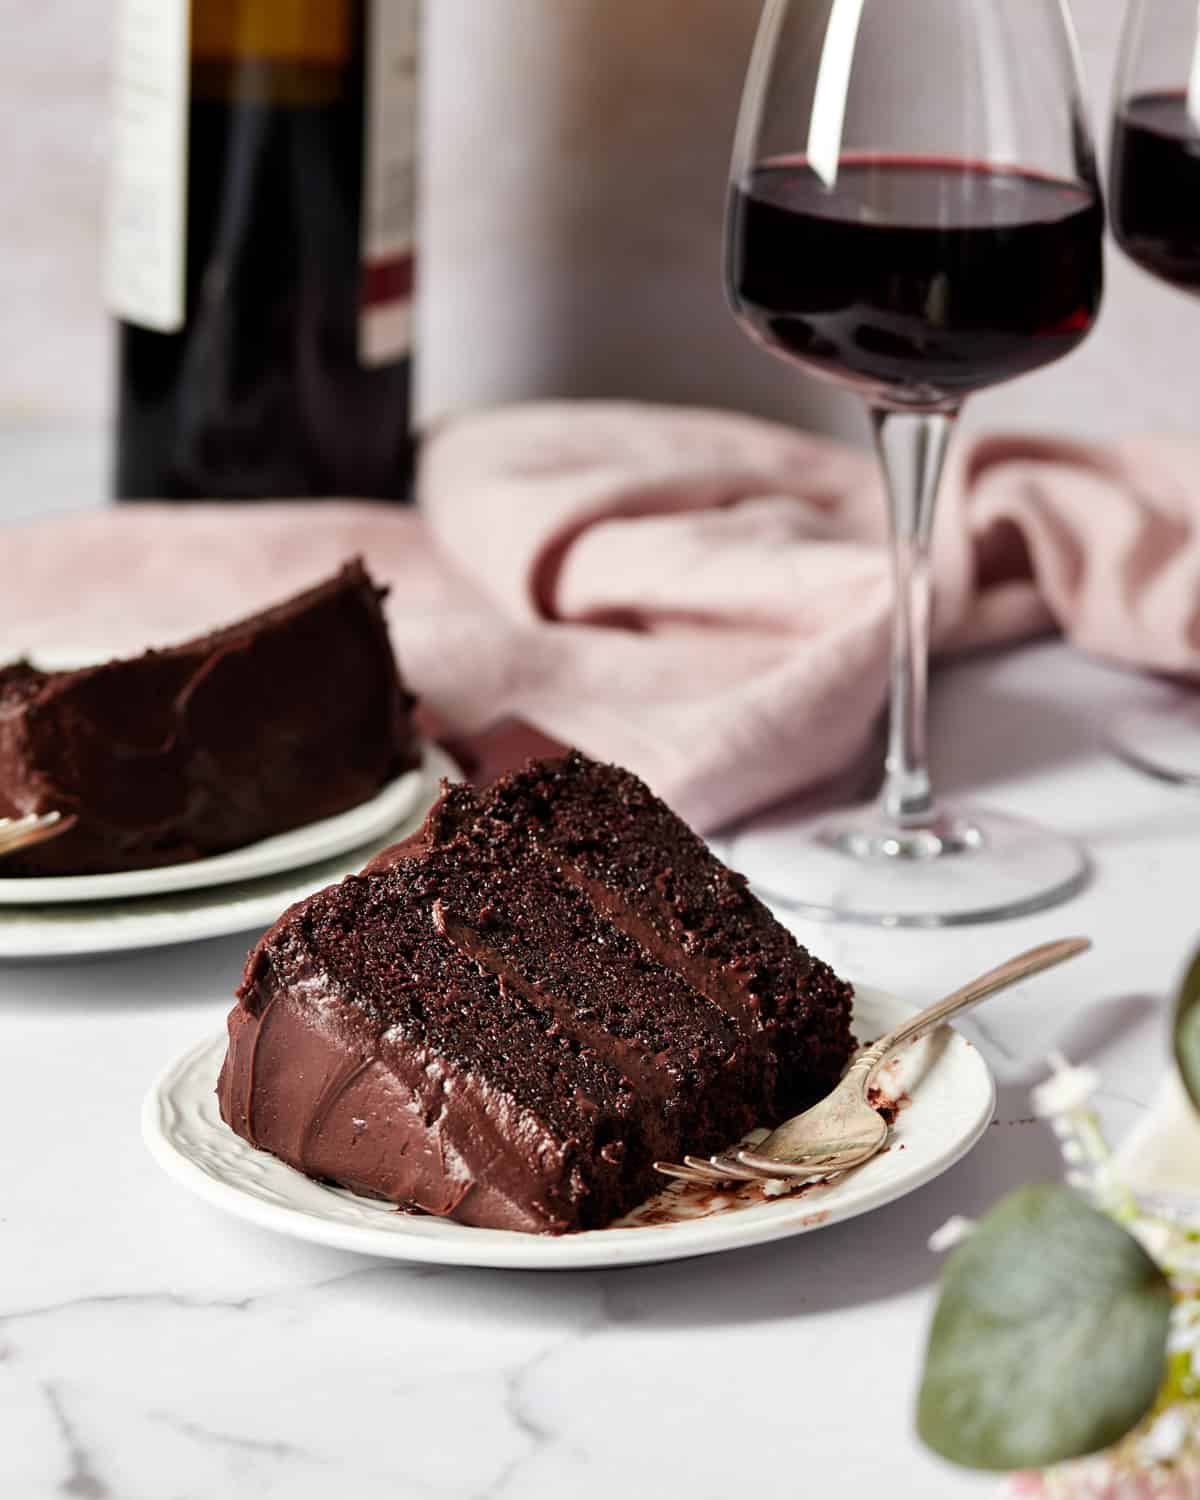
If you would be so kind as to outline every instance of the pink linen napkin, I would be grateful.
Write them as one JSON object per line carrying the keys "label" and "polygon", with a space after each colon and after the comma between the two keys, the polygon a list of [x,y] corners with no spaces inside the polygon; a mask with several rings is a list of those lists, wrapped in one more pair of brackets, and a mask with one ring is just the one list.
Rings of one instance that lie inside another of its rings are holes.
{"label": "pink linen napkin", "polygon": [[[429,439],[422,472],[421,516],[357,502],[132,507],[56,520],[9,533],[8,554],[18,565],[0,600],[0,643],[126,651],[222,623],[310,583],[356,551],[391,589],[388,610],[400,659],[439,732],[483,744],[491,762],[519,757],[527,742],[512,721],[635,769],[695,824],[706,830],[840,771],[860,752],[886,699],[890,595],[884,503],[873,459],[824,440],[735,414],[611,403],[529,405],[461,418]],[[935,539],[935,641],[940,650],[1010,640],[1058,627],[1081,647],[1126,664],[1200,679],[1200,445],[1182,442],[1089,447],[1014,437],[963,442],[952,459]]]}

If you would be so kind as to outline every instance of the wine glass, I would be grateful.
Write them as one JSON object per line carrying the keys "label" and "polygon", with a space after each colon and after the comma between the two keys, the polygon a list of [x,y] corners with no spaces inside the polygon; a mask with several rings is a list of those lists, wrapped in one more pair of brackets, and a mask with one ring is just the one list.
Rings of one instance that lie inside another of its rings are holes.
{"label": "wine glass", "polygon": [[[1133,0],[1128,9],[1118,70],[1111,147],[1110,194],[1112,227],[1120,247],[1147,272],[1181,291],[1200,297],[1200,7],[1195,0]],[[1109,740],[1124,759],[1161,780],[1200,788],[1200,703],[1171,702],[1122,716],[1110,731]]]}
{"label": "wine glass", "polygon": [[889,495],[896,594],[890,727],[883,794],[878,806],[829,817],[812,826],[790,902],[808,916],[926,926],[1013,917],[1075,894],[1086,877],[1087,857],[1073,840],[1020,819],[971,807],[941,807],[932,792],[925,743],[931,538],[937,490],[954,421],[967,395],[1061,358],[1081,343],[1096,319],[1102,294],[1103,208],[1081,88],[1077,49],[1063,0],[767,0],[747,78],[732,168],[727,237],[727,283],[734,310],[747,331],[770,351],[812,373],[859,391],[868,405]]}

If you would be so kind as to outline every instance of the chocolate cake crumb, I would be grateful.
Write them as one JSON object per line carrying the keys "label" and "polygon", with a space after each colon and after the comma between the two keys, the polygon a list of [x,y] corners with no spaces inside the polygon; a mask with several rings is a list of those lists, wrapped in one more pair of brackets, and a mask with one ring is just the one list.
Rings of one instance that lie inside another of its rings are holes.
{"label": "chocolate cake crumb", "polygon": [[531,765],[483,790],[448,786],[419,833],[374,860],[365,871],[288,911],[252,953],[229,1025],[231,1043],[218,1087],[222,1116],[242,1137],[315,1177],[478,1226],[555,1234],[600,1226],[626,1214],[661,1186],[653,1161],[713,1151],[829,1092],[851,1054],[851,988],[797,944],[748,890],[635,776],[573,754]]}

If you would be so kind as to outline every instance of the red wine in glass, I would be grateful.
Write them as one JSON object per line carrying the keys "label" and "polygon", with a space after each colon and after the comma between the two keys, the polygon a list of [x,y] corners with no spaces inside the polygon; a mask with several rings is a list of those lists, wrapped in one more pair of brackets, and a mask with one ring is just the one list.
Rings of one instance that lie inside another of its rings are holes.
{"label": "red wine in glass", "polygon": [[1114,233],[1125,252],[1148,272],[1181,289],[1200,294],[1200,121],[1189,112],[1186,94],[1181,90],[1141,93],[1123,102],[1115,116],[1112,145],[1111,208]]}
{"label": "red wine in glass", "polygon": [[931,408],[1058,360],[1085,337],[1097,315],[1102,293],[1101,236],[1104,216],[1098,194],[1086,185],[1013,169],[942,158],[859,155],[841,158],[833,185],[827,186],[803,157],[765,160],[733,187],[728,273],[734,307],[764,344],[815,371],[873,390],[884,389],[890,400]]}

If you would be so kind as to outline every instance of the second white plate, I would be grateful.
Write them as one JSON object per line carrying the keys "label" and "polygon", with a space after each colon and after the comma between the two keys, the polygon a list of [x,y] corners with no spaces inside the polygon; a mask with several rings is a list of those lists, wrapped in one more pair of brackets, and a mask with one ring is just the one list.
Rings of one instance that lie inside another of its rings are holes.
{"label": "second white plate", "polygon": [[416,830],[436,796],[441,777],[457,778],[461,773],[450,757],[434,745],[423,745],[423,766],[413,774],[404,798],[393,805],[408,809],[386,820],[371,820],[371,831],[336,855],[255,879],[244,879],[207,888],[170,891],[151,886],[153,894],[108,901],[96,900],[0,906],[0,959],[52,958],[151,948],[265,928],[293,903],[361,868],[376,851]]}
{"label": "second white plate", "polygon": [[156,868],[89,875],[15,878],[0,878],[0,906],[35,906],[124,899],[132,897],[157,896],[251,880],[309,865],[362,846],[392,829],[412,810],[425,778],[420,766],[387,783],[371,800],[338,814],[217,856]]}

